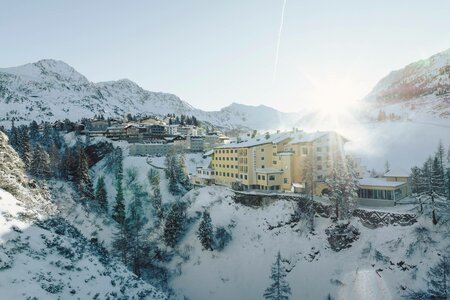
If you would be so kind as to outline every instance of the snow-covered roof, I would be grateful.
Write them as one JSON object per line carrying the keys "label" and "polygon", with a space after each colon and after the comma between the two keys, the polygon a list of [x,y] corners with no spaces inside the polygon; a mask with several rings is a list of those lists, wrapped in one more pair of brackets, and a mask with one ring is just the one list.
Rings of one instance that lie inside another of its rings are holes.
{"label": "snow-covered roof", "polygon": [[386,187],[397,187],[406,184],[405,182],[389,181],[379,178],[364,178],[359,180],[359,185],[362,186],[367,186]]}
{"label": "snow-covered roof", "polygon": [[268,138],[266,140],[265,136],[257,137],[242,142],[236,143],[231,143],[224,145],[222,145],[217,147],[215,147],[219,149],[224,148],[246,148],[271,143],[277,143],[281,142],[286,139],[290,138],[292,136],[292,132],[281,132],[283,133],[278,133],[270,134]]}
{"label": "snow-covered roof", "polygon": [[295,153],[292,151],[284,151],[283,152],[279,152],[278,151],[277,156],[291,156]]}
{"label": "snow-covered roof", "polygon": [[328,131],[316,131],[318,132],[309,133],[303,132],[291,141],[289,144],[295,144],[303,142],[310,142],[315,140],[329,133]]}
{"label": "snow-covered roof", "polygon": [[214,154],[214,150],[210,150],[206,152],[202,155],[205,156],[209,156]]}
{"label": "snow-covered roof", "polygon": [[292,183],[292,186],[295,188],[304,188],[305,186],[305,184],[303,183]]}
{"label": "snow-covered roof", "polygon": [[384,174],[384,177],[408,177],[411,175],[408,172],[402,169],[393,169]]}
{"label": "snow-covered roof", "polygon": [[267,173],[265,174],[274,173],[283,173],[283,171],[278,169],[272,168],[257,168],[256,171],[256,173]]}

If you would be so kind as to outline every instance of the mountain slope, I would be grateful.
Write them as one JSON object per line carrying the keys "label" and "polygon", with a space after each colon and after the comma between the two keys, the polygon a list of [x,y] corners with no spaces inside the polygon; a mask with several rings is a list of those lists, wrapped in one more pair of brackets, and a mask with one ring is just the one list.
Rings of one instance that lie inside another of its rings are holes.
{"label": "mountain slope", "polygon": [[[209,122],[214,125],[232,128],[239,127],[247,127],[257,129],[271,129],[280,127],[293,118],[296,114],[285,114],[264,106],[253,107],[234,104],[219,111],[213,112],[202,111],[193,107],[173,94],[157,92],[152,92],[145,90],[132,81],[125,79],[114,81],[95,83],[91,82],[73,68],[62,61],[50,60],[43,60],[17,67],[0,69],[0,121],[7,121],[12,119],[28,121],[35,120],[52,120],[68,118],[76,121],[80,116],[91,117],[98,113],[107,116],[117,116],[127,114],[150,114],[165,115],[169,113],[193,115],[201,120]],[[291,126],[290,121],[287,127]]]}
{"label": "mountain slope", "polygon": [[401,69],[394,71],[379,81],[372,91],[366,98],[366,100],[381,106],[402,106],[411,110],[417,110],[422,113],[426,112],[443,118],[450,117],[450,49],[449,49],[423,60],[412,63]]}
{"label": "mountain slope", "polygon": [[166,297],[149,284],[139,279],[122,264],[109,256],[104,248],[82,236],[81,232],[59,215],[45,188],[41,188],[25,175],[23,163],[13,149],[8,145],[6,136],[0,131],[0,292],[2,299],[166,299]]}

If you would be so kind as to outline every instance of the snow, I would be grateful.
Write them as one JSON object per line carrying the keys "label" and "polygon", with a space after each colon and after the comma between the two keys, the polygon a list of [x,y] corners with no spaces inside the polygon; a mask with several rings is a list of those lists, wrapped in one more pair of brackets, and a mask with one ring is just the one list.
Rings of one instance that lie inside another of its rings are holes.
{"label": "snow", "polygon": [[12,116],[21,121],[53,121],[68,118],[75,121],[83,117],[92,117],[96,114],[102,114],[106,117],[115,117],[127,114],[142,114],[164,116],[170,113],[178,115],[184,114],[194,116],[198,119],[220,127],[233,128],[251,128],[265,130],[280,128],[290,128],[299,117],[299,113],[283,113],[265,106],[250,106],[238,104],[233,104],[218,111],[207,112],[193,107],[175,95],[167,93],[147,91],[128,79],[96,83],[90,82],[86,78],[64,62],[50,59],[11,68],[0,68],[1,87],[7,91],[8,101],[0,97],[0,121],[8,121],[1,125],[9,126]]}
{"label": "snow", "polygon": [[138,279],[120,263],[116,261],[102,262],[98,255],[86,240],[76,237],[76,232],[70,231],[63,221],[54,221],[54,225],[61,229],[66,228],[64,233],[48,227],[43,219],[38,225],[22,216],[28,212],[16,198],[0,188],[0,293],[3,299],[26,299],[34,297],[40,299],[86,299],[95,298],[104,299],[110,297],[124,297],[137,298],[140,293],[148,294],[144,299],[166,299],[166,296],[159,292],[150,285]]}
{"label": "snow", "polygon": [[405,182],[388,181],[384,179],[376,178],[364,178],[359,180],[359,185],[364,186],[368,186],[387,187],[395,187],[400,186],[405,184]]}
{"label": "snow", "polygon": [[[411,226],[389,226],[376,229],[365,228],[356,218],[351,223],[361,231],[360,239],[355,242],[352,247],[335,253],[329,248],[324,230],[332,224],[330,219],[315,217],[316,230],[314,235],[309,234],[300,224],[282,225],[289,221],[296,204],[290,201],[280,200],[262,207],[254,208],[235,203],[232,198],[234,192],[223,187],[213,186],[193,190],[184,197],[192,203],[188,209],[188,216],[196,216],[208,208],[214,226],[224,226],[231,229],[232,240],[222,252],[203,250],[196,236],[198,222],[191,226],[178,248],[187,252],[189,258],[185,259],[175,257],[169,265],[177,270],[171,284],[180,299],[185,295],[191,299],[261,299],[265,289],[269,284],[270,268],[279,249],[286,262],[287,278],[292,290],[292,299],[324,299],[329,292],[336,299],[402,299],[403,291],[398,287],[402,285],[412,289],[424,288],[426,272],[440,257],[436,254],[444,250],[450,239],[440,234],[441,229],[431,229],[429,217],[419,218],[419,222]],[[413,231],[422,225],[430,229],[429,236],[440,243],[412,246],[416,240]],[[402,261],[417,266],[403,272],[397,264]],[[387,262],[376,258],[377,251],[389,258]],[[406,255],[409,246],[417,249],[410,256]],[[400,208],[406,210],[412,206]],[[268,225],[276,227],[270,230]]]}
{"label": "snow", "polygon": [[384,177],[409,177],[410,175],[410,173],[402,169],[393,169],[384,174]]}

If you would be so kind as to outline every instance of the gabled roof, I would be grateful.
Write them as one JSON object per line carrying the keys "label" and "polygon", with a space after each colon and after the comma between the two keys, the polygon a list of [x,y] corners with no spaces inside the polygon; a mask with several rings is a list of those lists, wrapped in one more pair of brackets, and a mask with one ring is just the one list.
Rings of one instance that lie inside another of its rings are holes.
{"label": "gabled roof", "polygon": [[292,134],[292,132],[284,132],[280,133],[276,133],[272,134],[266,139],[265,136],[256,137],[248,140],[237,143],[231,143],[215,147],[220,149],[223,148],[245,148],[257,146],[272,143],[279,143],[287,139],[291,138]]}
{"label": "gabled roof", "polygon": [[384,177],[408,177],[410,176],[409,172],[406,171],[402,169],[393,169],[384,174]]}

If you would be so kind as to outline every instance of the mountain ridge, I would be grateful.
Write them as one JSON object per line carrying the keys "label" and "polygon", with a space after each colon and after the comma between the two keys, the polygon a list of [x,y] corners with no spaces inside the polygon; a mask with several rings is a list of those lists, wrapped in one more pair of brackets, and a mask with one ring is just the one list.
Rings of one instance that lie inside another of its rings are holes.
{"label": "mountain ridge", "polygon": [[44,59],[37,62],[9,68],[0,68],[0,120],[9,121],[13,119],[23,121],[50,121],[58,119],[76,119],[80,116],[93,117],[96,113],[111,117],[128,114],[146,114],[165,115],[169,113],[192,115],[199,119],[220,127],[233,128],[272,129],[292,125],[297,117],[296,113],[284,113],[266,106],[250,106],[234,103],[217,111],[204,111],[194,107],[174,94],[162,92],[154,92],[146,90],[131,80],[126,78],[114,81],[92,82],[65,62],[52,59]]}

